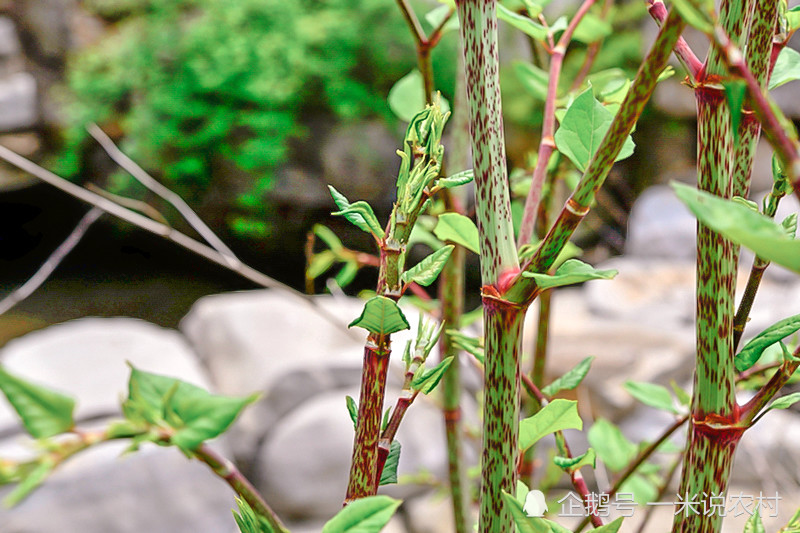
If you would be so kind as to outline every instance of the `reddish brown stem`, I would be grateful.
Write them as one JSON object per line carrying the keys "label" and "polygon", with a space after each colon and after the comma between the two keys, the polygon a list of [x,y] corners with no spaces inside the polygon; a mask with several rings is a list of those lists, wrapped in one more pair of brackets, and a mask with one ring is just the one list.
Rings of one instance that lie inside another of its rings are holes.
{"label": "reddish brown stem", "polygon": [[[703,70],[703,65],[683,37],[680,37],[674,48],[674,52],[686,69],[692,79],[697,79],[698,75]],[[648,0],[649,6],[648,10],[652,18],[660,25],[666,20],[668,12],[663,2],[659,0]]]}
{"label": "reddish brown stem", "polygon": [[557,45],[552,49],[548,85],[548,90],[545,105],[542,132],[537,161],[533,174],[531,186],[527,196],[517,244],[519,246],[529,243],[532,237],[543,185],[546,177],[548,164],[555,147],[554,135],[555,129],[555,115],[558,87],[563,61],[572,36],[580,21],[592,6],[596,0],[585,0],[560,38]]}

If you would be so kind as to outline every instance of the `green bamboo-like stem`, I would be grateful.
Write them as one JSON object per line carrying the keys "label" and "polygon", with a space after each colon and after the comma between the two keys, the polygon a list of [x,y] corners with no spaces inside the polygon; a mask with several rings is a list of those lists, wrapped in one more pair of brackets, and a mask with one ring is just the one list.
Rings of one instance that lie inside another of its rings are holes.
{"label": "green bamboo-like stem", "polygon": [[513,531],[511,516],[503,504],[502,492],[514,493],[516,483],[516,464],[519,409],[519,361],[524,314],[524,310],[488,296],[484,296],[485,356],[485,377],[484,396],[480,501],[479,533],[508,533]]}
{"label": "green bamboo-like stem", "polygon": [[[698,222],[697,238],[696,335],[697,347],[688,445],[678,494],[685,502],[722,494],[726,491],[735,450],[743,430],[739,425],[739,412],[734,389],[735,369],[733,363],[733,319],[737,248],[732,242]],[[722,198],[730,198],[733,190],[734,148],[728,103],[721,81],[725,68],[719,53],[712,48],[705,69],[695,88],[698,118],[698,188]],[[673,523],[673,532],[713,533],[719,530],[722,518],[717,514],[676,513]],[[728,30],[740,35],[744,32],[745,8],[741,0],[722,2],[720,18]]]}
{"label": "green bamboo-like stem", "polygon": [[484,286],[497,284],[501,275],[520,269],[514,238],[508,183],[499,79],[499,64],[497,36],[496,0],[458,0],[457,5],[462,37],[465,61],[467,98],[469,110],[476,192],[476,212],[480,238],[481,278]]}
{"label": "green bamboo-like stem", "polygon": [[499,62],[497,44],[496,0],[457,0],[464,54],[476,192],[476,206],[480,243],[481,274],[483,289],[485,341],[485,374],[479,529],[479,533],[509,533],[513,527],[510,514],[503,504],[502,491],[513,492],[515,485],[515,462],[509,458],[516,457],[519,408],[519,359],[524,307],[512,305],[502,299],[506,279],[518,272],[519,266],[511,217],[510,198],[507,174],[499,80]]}
{"label": "green bamboo-like stem", "polygon": [[453,336],[447,333],[448,328],[459,329],[464,305],[464,285],[465,251],[463,247],[456,246],[442,272],[439,289],[439,293],[442,304],[442,320],[447,325],[441,339],[440,350],[442,360],[452,356],[453,360],[442,379],[443,401],[443,411],[447,443],[448,463],[448,475],[454,515],[454,524],[456,533],[467,533],[467,509],[468,495],[464,489],[463,472],[460,399],[462,391],[459,360],[460,351],[454,342]]}
{"label": "green bamboo-like stem", "polygon": [[[626,138],[645,106],[655,87],[659,75],[666,65],[673,48],[685,25],[675,10],[671,10],[660,30],[656,39],[639,70],[621,106],[600,146],[590,162],[576,189],[567,201],[550,230],[534,255],[524,266],[524,271],[535,272],[546,272],[553,264],[566,243],[578,225],[585,216],[594,197],[607,176]],[[505,295],[508,300],[518,302],[530,302],[539,294],[535,284],[530,278],[518,277]]]}
{"label": "green bamboo-like stem", "polygon": [[[762,88],[766,88],[769,76],[771,53],[773,46],[773,38],[777,15],[778,2],[764,2],[760,3],[759,9],[755,9],[755,2],[751,1],[744,7],[750,22],[749,36],[747,44],[747,65],[756,80]],[[734,160],[733,182],[732,195],[746,198],[749,192],[749,186],[756,146],[760,135],[761,126],[750,109],[745,109],[740,122]]]}
{"label": "green bamboo-like stem", "polygon": [[552,154],[555,149],[554,135],[555,131],[555,115],[558,86],[564,58],[574,32],[580,22],[596,0],[584,0],[577,12],[551,52],[550,67],[548,79],[548,89],[545,103],[542,133],[538,153],[538,157],[533,174],[531,185],[526,199],[517,245],[521,246],[529,243],[533,235],[542,189],[546,180],[547,168]]}
{"label": "green bamboo-like stem", "polygon": [[377,474],[378,446],[387,372],[390,352],[388,336],[370,334],[365,347],[361,386],[351,468],[345,500],[345,504],[357,499],[376,494],[379,479]]}

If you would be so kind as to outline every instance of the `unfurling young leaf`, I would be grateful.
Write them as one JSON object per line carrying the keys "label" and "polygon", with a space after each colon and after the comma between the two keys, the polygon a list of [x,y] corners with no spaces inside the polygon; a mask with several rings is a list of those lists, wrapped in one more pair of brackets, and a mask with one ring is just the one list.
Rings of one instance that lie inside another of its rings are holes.
{"label": "unfurling young leaf", "polygon": [[435,251],[421,261],[416,265],[402,274],[401,279],[404,283],[414,282],[424,286],[429,286],[438,276],[446,264],[454,248],[454,245],[448,245]]}
{"label": "unfurling young leaf", "polygon": [[743,533],[765,533],[765,529],[757,507],[750,516],[746,522],[744,528]]}
{"label": "unfurling young leaf", "polygon": [[474,169],[468,169],[447,177],[438,179],[436,182],[436,187],[440,189],[457,187],[471,182],[474,178]]}
{"label": "unfurling young leaf", "polygon": [[523,277],[534,278],[540,289],[546,289],[579,283],[596,279],[611,279],[617,275],[618,271],[614,270],[596,270],[590,265],[576,259],[569,259],[555,271],[557,272],[553,275],[543,274],[537,273],[523,272]]}
{"label": "unfurling young leaf", "polygon": [[410,326],[406,318],[396,302],[388,298],[381,296],[376,296],[367,301],[360,316],[350,323],[348,327],[358,326],[366,329],[372,333],[379,335],[387,335],[410,328]]}
{"label": "unfurling young leaf", "polygon": [[553,458],[555,464],[570,474],[578,470],[584,466],[590,465],[593,468],[595,468],[596,462],[596,454],[592,448],[589,448],[586,453],[576,457],[565,457],[557,456]]}
{"label": "unfurling young leaf", "polygon": [[4,507],[12,507],[24,499],[34,490],[42,484],[55,467],[55,463],[53,459],[45,457],[28,471],[23,475],[22,479],[19,483],[3,500]]}
{"label": "unfurling young leaf", "polygon": [[577,411],[577,402],[572,400],[556,399],[541,409],[534,415],[521,421],[519,428],[519,447],[521,451],[525,451],[547,434],[566,429],[582,429],[583,423]]}
{"label": "unfurling young leaf", "polygon": [[785,229],[771,219],[732,201],[723,199],[689,186],[673,182],[672,186],[678,196],[700,222],[737,244],[745,246],[765,260],[777,263],[796,272],[800,272],[800,241],[787,237]]}
{"label": "unfurling young leaf", "polygon": [[250,505],[244,500],[237,497],[236,500],[239,512],[233,511],[234,518],[241,533],[275,533],[275,531],[265,519],[257,515]]}
{"label": "unfurling young leaf", "polygon": [[638,382],[627,380],[624,385],[625,390],[635,398],[642,403],[649,406],[676,414],[679,412],[675,407],[673,403],[673,398],[668,389],[660,385],[651,383],[642,382]]}
{"label": "unfurling young leaf", "polygon": [[33,437],[38,439],[47,438],[70,430],[74,426],[73,413],[75,402],[72,398],[23,379],[8,372],[0,365],[0,389],[19,416],[26,430]]}
{"label": "unfurling young leaf", "polygon": [[563,390],[573,390],[578,386],[587,374],[595,356],[590,356],[585,358],[579,363],[565,374],[558,378],[548,385],[541,389],[542,393],[547,396],[552,396]]}
{"label": "unfurling young leaf", "polygon": [[389,521],[402,502],[386,496],[379,496],[371,496],[359,499],[350,503],[340,511],[329,521],[323,526],[322,533],[379,533]]}
{"label": "unfurling young leaf", "polygon": [[474,253],[479,254],[479,240],[477,228],[472,220],[465,216],[455,213],[444,213],[438,217],[438,222],[434,230],[434,235],[439,239],[443,241],[450,241],[463,246]]}
{"label": "unfurling young leaf", "polygon": [[347,395],[346,398],[346,404],[348,412],[355,428],[356,428],[357,424],[358,414],[358,408],[355,400],[351,396]]}
{"label": "unfurling young leaf", "polygon": [[380,486],[397,483],[397,470],[399,463],[399,459],[401,451],[401,446],[398,440],[393,440],[390,445],[390,450],[386,459],[379,483]]}
{"label": "unfurling young leaf", "polygon": [[[578,96],[569,107],[554,137],[557,149],[571,160],[582,173],[594,155],[607,132],[613,120],[613,114],[595,99],[591,86]],[[633,141],[629,134],[615,161],[619,161],[626,158],[633,154],[635,146]]]}
{"label": "unfurling young leaf", "polygon": [[765,411],[776,409],[786,409],[790,407],[796,403],[800,401],[800,393],[793,393],[782,397],[775,400],[767,407]]}
{"label": "unfurling young leaf", "polygon": [[546,40],[550,30],[546,27],[532,20],[531,18],[515,13],[502,5],[497,3],[497,18],[506,22],[517,29],[536,40],[542,42]]}
{"label": "unfurling young leaf", "polygon": [[734,363],[737,371],[741,372],[750,368],[756,364],[766,349],[770,346],[778,342],[799,330],[800,330],[800,315],[796,315],[782,320],[772,325],[760,333],[746,344],[739,353],[734,356]]}
{"label": "unfurling young leaf", "polygon": [[351,204],[342,210],[332,213],[332,215],[339,216],[339,215],[343,216],[352,222],[350,218],[353,215],[358,215],[365,223],[369,230],[368,232],[379,238],[384,237],[384,231],[378,222],[373,210],[367,202],[362,201],[358,201]]}
{"label": "unfurling young leaf", "polygon": [[590,429],[587,436],[589,443],[595,451],[599,459],[613,472],[618,472],[622,470],[633,460],[637,453],[637,449],[636,445],[629,441],[615,425],[604,419],[598,419]]}
{"label": "unfurling young leaf", "polygon": [[[388,104],[393,113],[404,122],[411,122],[415,115],[424,109],[426,105],[422,75],[419,70],[415,69],[396,82],[389,92],[388,99]],[[449,104],[446,99],[442,98],[439,103],[443,113],[447,113],[450,109]]]}
{"label": "unfurling young leaf", "polygon": [[329,247],[334,252],[340,252],[344,247],[341,241],[335,233],[329,228],[321,224],[315,224],[312,229],[313,233]]}
{"label": "unfurling young leaf", "polygon": [[446,358],[434,367],[425,371],[424,373],[414,378],[411,385],[413,390],[418,390],[424,394],[428,394],[436,387],[453,360],[453,356],[451,356]]}

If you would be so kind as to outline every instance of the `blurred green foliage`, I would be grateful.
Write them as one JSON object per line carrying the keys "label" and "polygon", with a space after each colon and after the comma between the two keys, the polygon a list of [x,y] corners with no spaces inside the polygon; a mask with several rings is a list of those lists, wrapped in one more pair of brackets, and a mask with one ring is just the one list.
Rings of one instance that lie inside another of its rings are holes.
{"label": "blurred green foliage", "polygon": [[[385,98],[392,85],[416,64],[412,39],[394,2],[375,0],[85,0],[84,6],[109,23],[109,30],[103,40],[75,55],[68,65],[68,124],[58,171],[73,177],[89,170],[87,147],[92,146],[83,127],[91,121],[121,133],[123,149],[135,160],[189,200],[199,200],[221,176],[220,163],[232,163],[253,177],[234,207],[246,215],[228,220],[238,233],[262,234],[263,194],[269,187],[276,169],[290,153],[289,141],[306,135],[309,116],[332,116],[341,121],[375,116],[394,122]],[[454,83],[454,37],[436,52],[435,65],[438,85],[447,93]],[[131,195],[130,183],[120,173],[109,187]]]}

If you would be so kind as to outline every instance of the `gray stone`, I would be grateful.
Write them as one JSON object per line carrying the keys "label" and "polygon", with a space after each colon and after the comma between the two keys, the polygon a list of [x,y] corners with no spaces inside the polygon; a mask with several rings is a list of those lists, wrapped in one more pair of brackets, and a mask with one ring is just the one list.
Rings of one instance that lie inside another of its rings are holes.
{"label": "gray stone", "polygon": [[16,56],[21,52],[21,47],[15,26],[12,20],[6,17],[0,17],[0,58],[4,59],[10,56]]}
{"label": "gray stone", "polygon": [[650,258],[693,259],[696,252],[696,221],[693,216],[677,197],[669,186],[659,185],[648,188],[640,195],[633,206],[628,222],[628,232],[625,250],[626,255]]}
{"label": "gray stone", "polygon": [[[266,498],[280,515],[323,518],[333,516],[341,507],[349,473],[354,433],[352,423],[345,406],[345,394],[357,397],[358,390],[354,388],[323,393],[304,403],[275,426],[265,441],[259,453],[256,478]],[[420,396],[410,408],[400,427],[397,437],[402,446],[398,475],[418,473],[421,469],[443,477],[446,466],[443,423],[441,412]],[[412,485],[384,486],[379,492],[405,499],[422,490]],[[388,394],[387,403],[394,402],[396,391]]]}
{"label": "gray stone", "polygon": [[32,75],[26,72],[18,72],[0,80],[0,131],[7,131],[32,127],[37,123],[38,115],[36,81]]}
{"label": "gray stone", "polygon": [[326,181],[353,201],[358,200],[365,200],[369,202],[384,202],[389,206],[396,196],[394,187],[400,160],[395,151],[400,147],[402,137],[392,134],[380,121],[356,124],[337,126],[329,133],[320,150],[323,173]]}
{"label": "gray stone", "polygon": [[[128,362],[143,370],[173,376],[207,388],[209,383],[198,361],[185,341],[177,332],[159,327],[141,320],[126,318],[86,318],[48,327],[9,342],[0,352],[0,360],[9,371],[77,398],[76,419],[119,414],[119,400],[126,393],[129,374]],[[3,402],[0,406],[0,428],[16,423],[16,419]]]}
{"label": "gray stone", "polygon": [[[176,449],[146,447],[133,455],[119,456],[127,444],[123,442],[105,445],[80,454],[57,469],[45,483],[14,509],[0,509],[0,529],[5,533],[103,533],[112,531],[116,533],[166,532],[177,533],[217,533],[221,531],[234,531],[235,527],[231,512],[235,505],[232,491],[223,481],[217,478],[201,463],[189,460]],[[7,494],[11,488],[4,487],[0,489],[0,496]]]}
{"label": "gray stone", "polygon": [[72,38],[70,25],[73,16],[77,10],[77,0],[43,0],[35,2],[25,2],[20,5],[19,15],[24,27],[35,39],[36,52],[50,58],[59,58],[64,56],[72,44]]}

